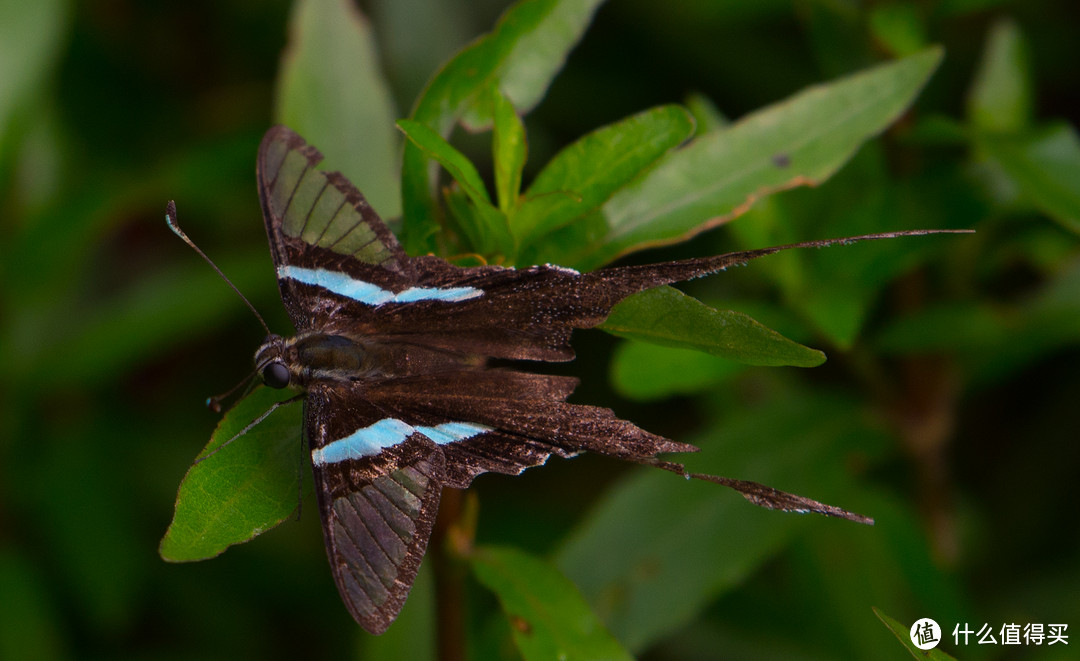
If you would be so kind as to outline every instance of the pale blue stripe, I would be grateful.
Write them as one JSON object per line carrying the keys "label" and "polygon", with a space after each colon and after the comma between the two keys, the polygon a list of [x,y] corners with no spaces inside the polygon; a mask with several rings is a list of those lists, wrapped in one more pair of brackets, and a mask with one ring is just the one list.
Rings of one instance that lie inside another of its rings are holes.
{"label": "pale blue stripe", "polygon": [[462,422],[448,422],[433,427],[421,426],[415,426],[416,430],[436,443],[441,445],[463,440],[492,430],[492,428],[481,424]]}
{"label": "pale blue stripe", "polygon": [[397,419],[388,418],[379,421],[368,427],[360,429],[347,436],[312,451],[312,464],[319,465],[376,455],[384,449],[401,443],[415,431],[413,427]]}
{"label": "pale blue stripe", "polygon": [[370,283],[355,279],[343,273],[319,269],[311,269],[290,265],[284,265],[278,268],[278,277],[290,279],[306,284],[317,286],[368,305],[376,306],[388,303],[407,303],[428,300],[455,302],[472,299],[484,295],[482,290],[470,287],[450,287],[446,288],[424,287],[413,287],[396,294]]}
{"label": "pale blue stripe", "polygon": [[403,442],[414,432],[418,432],[440,445],[461,441],[492,430],[492,428],[481,424],[464,422],[448,422],[433,427],[427,426],[413,426],[395,418],[387,418],[354,432],[347,436],[312,451],[312,460],[314,465],[321,465],[376,455],[383,450]]}

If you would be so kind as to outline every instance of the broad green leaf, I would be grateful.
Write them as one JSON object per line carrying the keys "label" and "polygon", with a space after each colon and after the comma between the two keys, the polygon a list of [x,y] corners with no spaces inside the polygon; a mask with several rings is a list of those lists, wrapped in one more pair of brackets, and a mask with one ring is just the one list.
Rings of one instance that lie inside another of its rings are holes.
{"label": "broad green leaf", "polygon": [[1006,19],[995,23],[990,32],[983,56],[967,100],[967,109],[970,122],[979,130],[994,133],[1015,133],[1023,130],[1030,125],[1033,113],[1033,84],[1031,78],[1028,49],[1019,29],[1015,23]]}
{"label": "broad green leaf", "polygon": [[632,296],[618,303],[600,328],[617,336],[670,347],[689,348],[751,365],[813,367],[824,363],[825,354],[794,342],[760,324],[743,313],[714,309],[672,287],[658,287]]}
{"label": "broad green leaf", "polygon": [[910,638],[910,627],[904,625],[881,611],[875,607],[871,607],[874,613],[896,637],[910,654],[916,659],[934,661],[955,661],[955,658],[944,652],[939,647],[929,650],[921,650],[913,644]]}
{"label": "broad green leaf", "polygon": [[[564,65],[569,53],[581,39],[597,8],[604,0],[523,0],[509,9],[500,19],[493,34],[500,58],[496,74],[499,88],[519,112],[524,114],[532,110],[545,95],[551,82]],[[474,132],[489,127],[492,122],[489,106],[474,101],[467,109],[461,122]]]}
{"label": "broad green leaf", "polygon": [[685,109],[674,104],[647,110],[592,132],[559,152],[536,177],[526,191],[525,200],[512,219],[513,230],[522,245],[528,245],[538,237],[571,223],[575,219],[594,211],[615,193],[649,168],[663,155],[689,138],[694,128],[693,121]]}
{"label": "broad green leaf", "polygon": [[1022,137],[1004,136],[982,136],[980,144],[1036,207],[1071,232],[1080,233],[1080,139],[1075,128],[1066,124],[1060,124],[1031,135]]}
{"label": "broad green leaf", "polygon": [[[435,75],[425,88],[410,118],[433,128],[441,137],[448,137],[453,127],[471,110],[470,121],[474,127],[490,118],[490,110],[483,115],[484,95],[491,86],[499,87],[519,113],[526,113],[542,98],[554,76],[562,66],[569,50],[578,42],[601,0],[523,0],[504,12],[492,32],[478,39],[461,51]],[[402,239],[405,249],[411,254],[430,252],[433,247],[429,238],[439,229],[433,183],[428,170],[428,155],[418,148],[406,144],[402,173],[402,193],[405,218]]]}
{"label": "broad green leaf", "polygon": [[640,342],[626,341],[617,347],[611,363],[611,379],[616,390],[625,397],[642,401],[652,401],[676,395],[690,395],[716,386],[740,371],[741,367],[738,363],[692,350],[668,347]]}
{"label": "broad green leaf", "polygon": [[[634,653],[687,624],[711,600],[738,585],[772,556],[803,526],[854,525],[847,522],[769,511],[754,507],[734,493],[711,484],[650,470],[641,470],[609,491],[565,542],[557,556],[557,565],[574,581],[615,636]],[[729,415],[706,436],[677,439],[698,444],[702,452],[678,457],[693,471],[752,480],[842,506],[858,505],[839,495],[849,489],[843,469],[843,451],[855,444],[861,446],[877,435],[860,416],[851,416],[853,402],[823,392],[809,393],[774,391],[766,404],[737,410],[739,418]]]}
{"label": "broad green leaf", "polygon": [[821,184],[851,158],[860,145],[892,123],[912,102],[941,59],[941,48],[933,49],[804,91],[788,100],[754,113],[725,129],[699,137],[684,148],[666,155],[649,173],[616,193],[595,213],[560,232],[540,261],[564,264],[583,270],[593,269],[635,250],[679,241],[738,216],[764,196],[791,187]]}
{"label": "broad green leaf", "polygon": [[380,215],[387,218],[399,215],[401,211],[397,169],[399,144],[393,122],[396,114],[377,56],[371,27],[351,0],[297,0],[290,21],[290,40],[283,60],[276,96],[275,118],[290,127],[323,152],[329,169],[339,170],[354,183]]}
{"label": "broad green leaf", "polygon": [[524,126],[514,107],[500,92],[497,88],[492,88],[492,102],[494,109],[493,144],[493,155],[498,206],[503,213],[509,215],[517,206],[521,187],[522,173],[527,157],[527,144]]}
{"label": "broad green leaf", "polygon": [[225,551],[229,546],[247,541],[279,524],[295,510],[298,502],[298,487],[301,446],[301,402],[294,402],[280,407],[267,418],[212,456],[207,456],[276,404],[296,394],[289,390],[276,390],[260,386],[226,413],[200,457],[207,457],[189,469],[180,486],[173,520],[161,543],[159,551],[163,559],[172,562],[184,562],[211,558]]}
{"label": "broad green leaf", "polygon": [[617,659],[632,659],[611,635],[592,611],[575,586],[550,563],[515,549],[485,546],[478,548],[470,555],[470,562],[477,579],[496,594],[509,621],[518,650],[526,661]]}
{"label": "broad green leaf", "polygon": [[[458,217],[474,249],[485,254],[496,253],[513,254],[513,242],[509,232],[505,215],[493,206],[483,181],[475,167],[468,158],[427,126],[412,120],[402,119],[396,123],[406,135],[409,142],[440,163],[461,187],[472,203],[472,210]],[[458,212],[466,211],[459,207]]]}

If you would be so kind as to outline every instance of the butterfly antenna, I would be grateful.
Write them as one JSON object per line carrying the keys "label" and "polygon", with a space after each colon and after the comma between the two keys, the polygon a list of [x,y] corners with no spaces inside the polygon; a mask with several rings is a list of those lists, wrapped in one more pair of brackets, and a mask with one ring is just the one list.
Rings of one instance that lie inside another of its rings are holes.
{"label": "butterfly antenna", "polygon": [[252,312],[266,331],[267,335],[272,334],[268,326],[256,309],[250,302],[221,270],[180,228],[177,221],[175,202],[170,200],[167,205],[166,221],[172,231],[181,239],[199,254],[237,294]]}

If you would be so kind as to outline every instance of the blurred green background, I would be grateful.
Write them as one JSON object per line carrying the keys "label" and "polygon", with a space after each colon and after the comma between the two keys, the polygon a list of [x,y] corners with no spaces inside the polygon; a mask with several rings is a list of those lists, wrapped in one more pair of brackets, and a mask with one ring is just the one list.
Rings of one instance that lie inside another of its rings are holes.
{"label": "blurred green background", "polygon": [[[561,146],[602,125],[660,103],[681,102],[734,119],[807,87],[938,42],[947,56],[912,110],[824,186],[776,195],[730,225],[682,245],[632,257],[657,261],[796,240],[918,226],[976,228],[979,234],[943,243],[896,276],[875,272],[874,254],[852,247],[759,263],[687,288],[711,305],[741,310],[830,357],[819,369],[751,368],[620,341],[594,330],[577,334],[578,360],[558,369],[584,378],[574,401],[605,405],[651,431],[702,445],[711,471],[766,482],[876,516],[876,527],[755,510],[732,493],[700,484],[739,520],[720,555],[684,559],[706,587],[685,617],[652,632],[610,614],[617,596],[594,590],[580,559],[604,550],[596,522],[621,508],[631,520],[638,514],[626,492],[642,480],[675,479],[593,456],[557,462],[515,478],[485,475],[473,487],[479,502],[478,539],[555,558],[625,645],[645,659],[904,659],[907,654],[870,610],[874,605],[903,623],[934,616],[950,635],[953,624],[1064,623],[1080,628],[1080,409],[1080,75],[1080,5],[1069,0],[945,0],[938,2],[619,0],[604,5],[543,102],[527,118],[530,158],[525,181]],[[290,2],[0,1],[0,641],[0,658],[396,658],[431,654],[428,574],[425,570],[401,621],[378,641],[356,627],[336,596],[310,495],[302,517],[208,562],[170,566],[156,555],[180,480],[217,421],[201,402],[245,376],[262,331],[243,305],[162,223],[166,200],[175,199],[186,229],[278,330],[290,328],[277,296],[252,176],[258,139],[275,118],[275,81],[289,35]],[[493,26],[505,2],[364,1],[399,117],[406,116],[428,77],[456,50]],[[475,658],[512,654],[492,596],[470,582],[470,650]],[[1076,659],[1071,646],[948,646],[960,659]],[[459,134],[456,144],[482,164],[487,138]],[[692,530],[694,518],[670,501],[661,512]],[[806,444],[830,447],[823,464],[801,461]],[[648,533],[628,544],[664,546]]]}

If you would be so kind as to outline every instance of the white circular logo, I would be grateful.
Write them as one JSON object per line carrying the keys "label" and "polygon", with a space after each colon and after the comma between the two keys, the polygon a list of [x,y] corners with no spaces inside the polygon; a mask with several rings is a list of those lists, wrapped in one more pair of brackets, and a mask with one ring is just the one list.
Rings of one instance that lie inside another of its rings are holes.
{"label": "white circular logo", "polygon": [[927,650],[935,648],[941,642],[941,629],[937,622],[929,618],[922,618],[915,622],[910,629],[910,639],[915,646],[922,650]]}

